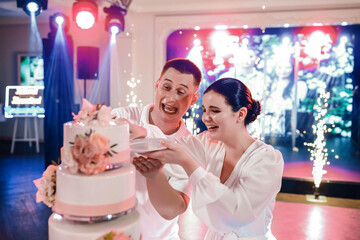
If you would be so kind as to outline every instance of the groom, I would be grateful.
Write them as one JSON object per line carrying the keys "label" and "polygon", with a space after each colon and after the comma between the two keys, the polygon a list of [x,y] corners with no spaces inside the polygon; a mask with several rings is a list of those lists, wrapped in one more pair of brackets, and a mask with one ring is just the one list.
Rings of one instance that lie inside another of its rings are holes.
{"label": "groom", "polygon": [[[186,59],[178,58],[168,61],[164,66],[160,78],[156,81],[155,90],[155,104],[150,104],[143,107],[123,107],[112,109],[117,118],[126,118],[130,124],[130,138],[139,138],[143,137],[150,138],[179,138],[191,134],[187,129],[182,118],[190,106],[196,103],[199,96],[198,90],[202,77],[201,72],[195,64]],[[186,210],[189,200],[187,195],[188,177],[182,168],[177,165],[162,165],[157,161],[149,161],[141,163],[133,162],[137,169],[136,182],[136,194],[138,202],[137,209],[141,215],[140,226],[143,240],[175,240],[180,239],[177,232],[179,228],[177,224],[178,216]],[[169,194],[164,195],[162,189],[172,188]],[[158,169],[158,171],[152,171],[148,172],[149,169]],[[153,206],[162,206],[161,209],[157,209]],[[152,174],[151,178],[143,177]],[[157,184],[150,184],[155,181]]]}

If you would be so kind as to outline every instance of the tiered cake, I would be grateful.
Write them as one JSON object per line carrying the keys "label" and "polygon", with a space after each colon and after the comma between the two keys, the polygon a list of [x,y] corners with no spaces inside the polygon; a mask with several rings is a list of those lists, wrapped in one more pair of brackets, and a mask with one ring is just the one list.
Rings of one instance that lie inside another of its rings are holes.
{"label": "tiered cake", "polygon": [[49,219],[49,240],[75,239],[80,240],[120,239],[124,240],[131,239],[136,240],[140,239],[139,220],[139,215],[135,208],[136,203],[135,186],[135,167],[130,163],[129,140],[129,128],[127,122],[115,122],[111,114],[111,108],[100,105],[94,106],[84,99],[82,108],[78,115],[74,115],[74,122],[64,123],[64,143],[61,152],[61,166],[50,165],[44,173],[42,178],[34,181],[39,190],[37,194],[37,202],[42,201],[54,210]]}

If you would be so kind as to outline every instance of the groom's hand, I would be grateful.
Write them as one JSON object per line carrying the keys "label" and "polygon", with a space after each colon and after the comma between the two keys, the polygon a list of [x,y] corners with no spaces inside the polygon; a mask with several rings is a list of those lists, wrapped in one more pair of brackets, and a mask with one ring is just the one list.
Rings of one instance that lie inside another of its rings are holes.
{"label": "groom's hand", "polygon": [[142,156],[138,156],[133,158],[133,163],[135,167],[144,177],[148,178],[152,178],[156,176],[159,172],[160,171],[162,171],[163,163],[156,159],[146,158]]}
{"label": "groom's hand", "polygon": [[125,118],[118,118],[117,120],[116,118],[116,123],[127,122],[129,126],[130,141],[131,140],[139,138],[145,138],[147,135],[147,130],[145,128],[132,123],[127,119]]}

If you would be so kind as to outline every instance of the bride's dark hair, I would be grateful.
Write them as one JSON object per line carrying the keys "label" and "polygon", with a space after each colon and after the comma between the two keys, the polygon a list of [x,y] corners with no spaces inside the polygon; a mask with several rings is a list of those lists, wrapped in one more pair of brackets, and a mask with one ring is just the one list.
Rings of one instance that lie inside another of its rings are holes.
{"label": "bride's dark hair", "polygon": [[247,115],[245,119],[245,126],[252,122],[256,120],[257,116],[261,113],[261,105],[259,101],[253,99],[250,91],[247,86],[240,81],[236,79],[232,78],[223,78],[216,81],[209,86],[204,92],[204,94],[210,91],[216,92],[224,96],[227,103],[231,106],[233,111],[236,112],[243,107],[247,108]]}

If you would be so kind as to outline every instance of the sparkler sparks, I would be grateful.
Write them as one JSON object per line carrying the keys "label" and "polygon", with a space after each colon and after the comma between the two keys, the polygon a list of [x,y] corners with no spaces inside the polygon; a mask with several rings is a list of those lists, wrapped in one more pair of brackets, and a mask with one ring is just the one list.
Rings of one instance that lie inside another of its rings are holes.
{"label": "sparkler sparks", "polygon": [[137,85],[141,83],[140,79],[136,80],[135,79],[133,76],[131,79],[127,81],[127,84],[131,89],[130,93],[126,95],[126,101],[128,102],[128,106],[131,107],[137,107],[138,105],[142,106],[142,100],[138,100],[137,96],[134,91]]}
{"label": "sparkler sparks", "polygon": [[317,98],[317,103],[314,107],[314,109],[317,114],[315,118],[316,125],[313,125],[313,131],[316,137],[315,141],[312,143],[304,143],[304,145],[309,147],[311,155],[310,160],[313,161],[313,168],[312,172],[314,180],[315,188],[319,188],[323,176],[327,172],[322,168],[327,164],[328,150],[326,147],[326,143],[325,134],[329,130],[325,124],[325,116],[327,112],[328,104],[327,102],[330,97],[330,92],[324,92],[320,94],[318,100]]}

